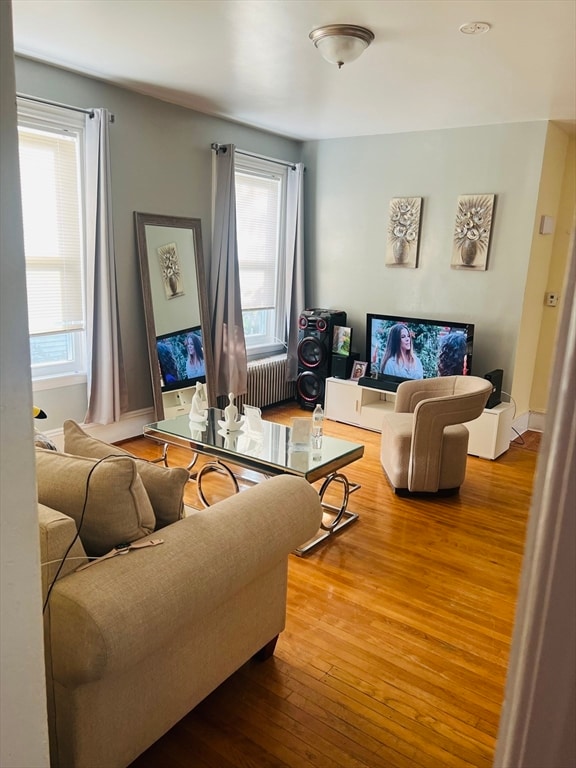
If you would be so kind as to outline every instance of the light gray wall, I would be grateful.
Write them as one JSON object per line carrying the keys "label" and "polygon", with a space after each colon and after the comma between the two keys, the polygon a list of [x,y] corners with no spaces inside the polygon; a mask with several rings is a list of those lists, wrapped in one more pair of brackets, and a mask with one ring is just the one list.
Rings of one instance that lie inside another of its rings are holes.
{"label": "light gray wall", "polygon": [[[474,372],[481,374],[498,366],[505,370],[504,389],[509,392],[521,315],[547,127],[546,123],[515,124],[313,142],[300,143],[194,112],[39,63],[16,58],[17,91],[80,106],[105,106],[117,117],[111,131],[113,200],[122,340],[131,411],[151,406],[152,398],[147,365],[143,313],[133,225],[133,211],[201,218],[205,260],[210,258],[211,203],[211,142],[232,142],[242,149],[288,160],[303,159],[306,165],[306,234],[307,305],[345,309],[354,332],[353,348],[364,358],[365,313],[376,312],[470,322],[476,325]],[[470,273],[451,269],[452,235],[458,195],[475,193],[496,193],[494,223],[487,271]],[[389,199],[402,196],[423,197],[419,266],[416,270],[384,267]],[[83,418],[82,388],[70,387],[64,398],[61,392],[37,393],[36,402],[50,412],[46,428],[59,428],[64,418]]]}
{"label": "light gray wall", "polygon": [[[238,148],[289,161],[299,161],[301,149],[300,143],[231,122],[214,118],[40,63],[16,57],[16,88],[18,92],[81,107],[104,107],[114,113],[115,120],[110,133],[113,207],[121,335],[129,395],[128,409],[132,411],[152,406],[152,392],[150,383],[142,301],[133,222],[133,211],[201,219],[204,254],[208,264],[210,253],[211,225],[211,142],[234,143]],[[65,390],[36,393],[35,403],[47,410],[49,419],[41,424],[44,429],[58,429],[65,418],[84,419],[85,409],[81,387],[69,387]]]}
{"label": "light gray wall", "polygon": [[4,768],[42,767],[49,765],[44,668],[42,611],[38,524],[35,489],[32,404],[27,316],[25,296],[25,268],[19,178],[15,103],[11,3],[1,2],[0,7],[0,111],[3,119],[0,137],[0,346],[0,432],[2,439],[0,470],[0,601],[2,612],[0,619],[0,735],[0,765]]}
{"label": "light gray wall", "polygon": [[[365,317],[370,312],[469,322],[476,324],[473,370],[480,375],[497,367],[505,369],[505,388],[509,393],[529,259],[547,123],[501,125],[305,143],[303,159],[306,165],[306,198],[307,302],[317,306],[342,309],[348,312],[348,324],[354,328],[353,346],[364,360]],[[496,193],[493,231],[487,271],[471,273],[451,268],[452,239],[457,199],[461,194]],[[385,267],[386,233],[390,198],[408,196],[423,197],[419,266],[416,270]]]}

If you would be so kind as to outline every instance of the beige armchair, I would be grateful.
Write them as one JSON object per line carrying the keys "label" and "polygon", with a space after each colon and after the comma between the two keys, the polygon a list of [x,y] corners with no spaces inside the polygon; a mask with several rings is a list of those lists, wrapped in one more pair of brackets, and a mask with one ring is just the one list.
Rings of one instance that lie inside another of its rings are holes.
{"label": "beige armchair", "polygon": [[394,412],[385,415],[382,426],[381,447],[381,463],[388,478],[396,493],[456,493],[465,478],[469,434],[464,424],[481,416],[492,388],[491,383],[483,378],[471,376],[449,376],[422,380],[405,381],[398,387]]}

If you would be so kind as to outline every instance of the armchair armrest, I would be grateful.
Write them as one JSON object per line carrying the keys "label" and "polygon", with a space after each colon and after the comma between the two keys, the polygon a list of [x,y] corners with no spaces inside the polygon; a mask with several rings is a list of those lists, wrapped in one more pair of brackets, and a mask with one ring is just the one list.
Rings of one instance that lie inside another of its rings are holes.
{"label": "armchair armrest", "polygon": [[[453,425],[462,425],[460,429],[465,430],[464,424],[476,418],[482,413],[489,393],[490,386],[487,381],[488,386],[475,391],[462,391],[456,394],[448,394],[420,399],[414,406],[414,422],[410,458],[410,465],[408,477],[409,489],[437,490],[442,454],[441,450],[444,428]],[[417,395],[411,399],[417,400]]]}
{"label": "armchair armrest", "polygon": [[49,602],[53,676],[65,686],[92,681],[124,669],[128,658],[134,665],[168,643],[173,634],[201,619],[217,606],[288,558],[288,554],[319,530],[322,512],[317,492],[302,478],[284,476],[271,479],[165,527],[160,531],[163,545],[138,550],[96,564],[92,567],[58,580]]}

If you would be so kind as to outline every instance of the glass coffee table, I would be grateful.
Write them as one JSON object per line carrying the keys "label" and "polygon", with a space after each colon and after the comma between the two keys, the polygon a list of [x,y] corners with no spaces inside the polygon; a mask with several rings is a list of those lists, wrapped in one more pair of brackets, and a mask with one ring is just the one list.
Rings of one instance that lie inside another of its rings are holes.
{"label": "glass coffee table", "polygon": [[[359,488],[359,484],[351,484],[340,470],[363,456],[365,446],[324,435],[318,447],[292,445],[291,441],[292,427],[261,419],[259,431],[246,431],[242,428],[230,432],[222,427],[223,411],[216,408],[209,408],[205,422],[193,421],[186,415],[149,424],[144,427],[143,434],[165,446],[163,457],[166,461],[166,445],[173,445],[186,448],[210,458],[193,476],[198,485],[198,495],[204,506],[210,506],[202,487],[202,482],[207,473],[216,471],[229,477],[236,493],[240,490],[237,478],[246,478],[238,468],[266,477],[284,474],[291,474],[305,478],[311,484],[321,480],[319,494],[324,511],[321,527],[316,536],[296,550],[294,554],[303,555],[356,520],[359,515],[347,509],[350,494]],[[327,490],[334,483],[339,484],[341,492],[341,505],[328,504],[324,499]],[[188,465],[189,469],[194,465],[193,461]]]}

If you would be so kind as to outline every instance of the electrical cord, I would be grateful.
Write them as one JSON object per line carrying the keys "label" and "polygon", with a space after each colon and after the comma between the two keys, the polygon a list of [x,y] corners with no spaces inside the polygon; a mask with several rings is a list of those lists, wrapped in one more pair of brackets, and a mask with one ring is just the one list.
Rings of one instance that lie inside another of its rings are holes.
{"label": "electrical cord", "polygon": [[[41,567],[45,567],[58,562],[62,562],[63,558],[58,558],[53,560],[41,563]],[[70,562],[74,560],[81,560],[85,561],[87,559],[93,559],[86,556],[76,556],[67,558],[67,562]]]}
{"label": "electrical cord", "polygon": [[[75,536],[73,537],[62,558],[60,564],[52,581],[47,591],[43,606],[43,614],[45,613],[52,591],[59,576],[70,551],[78,539],[82,528],[88,500],[90,478],[97,467],[104,461],[110,458],[115,458],[111,455],[99,459],[90,470],[86,479],[85,495],[80,518]],[[50,563],[46,563],[42,565],[47,565]]]}
{"label": "electrical cord", "polygon": [[[506,392],[502,389],[502,394],[509,397],[509,402],[513,404],[514,409],[513,414],[513,419],[515,418],[516,410],[516,403],[512,397],[511,394]],[[513,432],[517,435],[517,439],[521,441],[519,445],[523,446],[526,444],[524,439],[521,434],[516,428],[512,426],[511,428]]]}
{"label": "electrical cord", "polygon": [[509,402],[513,404],[514,408],[513,418],[515,417],[516,411],[516,403],[512,397],[511,394],[503,390],[502,389],[501,394],[508,396],[509,400]]}

